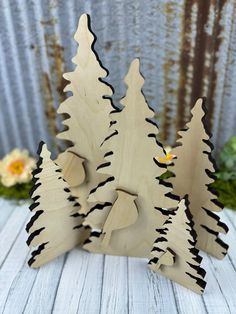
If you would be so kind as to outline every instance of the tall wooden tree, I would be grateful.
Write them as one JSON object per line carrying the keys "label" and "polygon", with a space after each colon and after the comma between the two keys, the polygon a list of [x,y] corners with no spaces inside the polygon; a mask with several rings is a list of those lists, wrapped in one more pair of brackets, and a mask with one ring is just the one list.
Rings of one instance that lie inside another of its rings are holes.
{"label": "tall wooden tree", "polygon": [[74,38],[79,44],[78,50],[76,56],[71,60],[77,65],[73,72],[64,74],[64,78],[70,82],[66,87],[64,91],[70,91],[73,95],[65,100],[58,109],[58,113],[70,116],[62,123],[68,128],[57,136],[59,138],[73,143],[72,146],[68,148],[65,152],[59,155],[57,162],[62,169],[64,177],[69,184],[74,195],[78,196],[81,206],[80,213],[85,214],[88,212],[87,201],[88,192],[104,177],[96,172],[97,165],[102,161],[103,155],[100,146],[108,131],[110,123],[109,113],[112,109],[111,101],[108,96],[112,96],[112,88],[101,80],[107,76],[107,72],[102,66],[94,49],[95,38],[89,27],[89,18],[85,13],[80,18],[77,31]]}
{"label": "tall wooden tree", "polygon": [[222,205],[218,202],[216,194],[209,185],[213,182],[215,178],[213,174],[215,171],[214,162],[211,154],[213,147],[209,140],[210,138],[206,129],[205,116],[206,112],[204,104],[204,99],[198,99],[192,111],[192,119],[187,125],[187,129],[178,133],[182,137],[177,141],[182,144],[172,151],[178,157],[174,161],[174,166],[169,169],[176,175],[168,180],[173,184],[174,193],[182,197],[188,193],[190,204],[190,210],[192,214],[197,234],[197,247],[202,250],[218,258],[223,258],[227,252],[228,246],[218,237],[219,233],[227,233],[228,229],[226,225],[220,221],[219,217],[214,213],[222,210]]}
{"label": "tall wooden tree", "polygon": [[180,202],[176,210],[171,212],[168,220],[164,224],[162,228],[157,230],[158,235],[153,247],[151,254],[151,258],[149,262],[151,269],[188,288],[199,294],[203,293],[206,283],[203,279],[205,275],[205,270],[200,267],[200,265],[202,258],[198,255],[199,251],[195,248],[197,235],[194,229],[194,224],[192,220],[192,216],[188,207],[189,202],[186,195]]}
{"label": "tall wooden tree", "polygon": [[178,204],[172,197],[170,188],[158,182],[157,178],[166,171],[165,165],[159,164],[155,158],[156,156],[165,157],[163,149],[156,139],[158,129],[153,119],[154,113],[148,106],[142,93],[142,88],[144,80],[139,71],[139,60],[135,59],[132,63],[125,79],[128,88],[126,96],[122,100],[123,108],[121,112],[115,111],[111,114],[112,121],[111,132],[101,147],[105,150],[105,162],[98,167],[98,172],[109,174],[108,180],[99,183],[91,192],[89,201],[97,201],[101,202],[93,208],[85,221],[94,228],[99,228],[102,233],[94,232],[84,247],[92,252],[103,252],[115,255],[148,256],[155,238],[155,229],[161,226],[168,217],[157,207],[166,208],[174,207]]}
{"label": "tall wooden tree", "polygon": [[39,159],[37,165],[37,169],[33,172],[34,182],[34,186],[31,192],[31,197],[33,202],[30,208],[35,213],[27,225],[26,229],[29,234],[27,244],[32,247],[36,247],[29,261],[29,265],[35,268],[40,266],[69,250],[78,244],[82,244],[89,234],[89,230],[82,226],[83,221],[83,217],[77,213],[79,206],[80,206],[75,197],[71,195],[69,187],[66,181],[62,177],[61,169],[50,159],[50,153],[47,149],[46,144],[41,142],[38,149]]}

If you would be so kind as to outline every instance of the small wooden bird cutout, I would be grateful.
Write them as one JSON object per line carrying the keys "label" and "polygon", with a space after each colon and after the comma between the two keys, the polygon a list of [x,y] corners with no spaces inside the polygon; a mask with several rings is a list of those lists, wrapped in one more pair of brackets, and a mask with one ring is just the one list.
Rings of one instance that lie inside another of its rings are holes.
{"label": "small wooden bird cutout", "polygon": [[102,246],[106,248],[109,244],[112,232],[115,230],[121,229],[131,225],[135,222],[138,216],[138,212],[137,207],[135,203],[135,199],[137,198],[137,195],[134,195],[122,190],[117,189],[116,191],[118,196],[112,207],[107,219],[104,225],[103,232],[105,233],[104,237],[102,241]]}
{"label": "small wooden bird cutout", "polygon": [[64,179],[67,181],[70,187],[75,187],[83,183],[85,179],[86,176],[84,167],[83,162],[84,164],[85,159],[81,157],[77,154],[69,150],[67,150],[67,151],[61,154],[59,154],[57,161],[59,164],[63,164],[63,168],[62,171]]}

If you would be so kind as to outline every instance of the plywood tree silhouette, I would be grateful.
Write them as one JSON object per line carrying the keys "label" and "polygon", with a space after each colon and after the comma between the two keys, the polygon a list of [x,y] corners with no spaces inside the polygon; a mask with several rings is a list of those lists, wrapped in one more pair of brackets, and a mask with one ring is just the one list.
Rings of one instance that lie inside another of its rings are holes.
{"label": "plywood tree silhouette", "polygon": [[40,157],[37,165],[37,169],[33,172],[34,180],[34,186],[31,193],[33,204],[29,207],[35,213],[27,225],[26,229],[29,234],[27,244],[32,247],[36,247],[32,254],[28,264],[35,268],[40,266],[69,250],[78,244],[83,242],[88,236],[90,231],[83,226],[83,217],[77,213],[79,206],[80,206],[75,197],[71,195],[69,187],[66,181],[62,177],[61,169],[50,159],[50,153],[47,149],[46,145],[42,141],[39,146],[38,153]]}
{"label": "plywood tree silhouette", "polygon": [[226,225],[220,221],[219,217],[214,213],[222,210],[221,204],[217,201],[217,197],[214,192],[209,186],[214,180],[214,175],[215,169],[213,160],[211,154],[213,147],[209,140],[210,138],[206,130],[205,121],[205,116],[204,99],[199,99],[192,110],[192,119],[187,125],[187,130],[178,132],[181,137],[178,141],[181,145],[175,148],[172,153],[178,157],[174,162],[174,166],[169,169],[176,175],[168,180],[173,184],[174,192],[181,197],[188,193],[190,203],[189,207],[192,214],[197,234],[197,247],[202,250],[218,258],[223,258],[227,251],[228,246],[218,237],[219,233],[227,233],[228,229]]}
{"label": "plywood tree silhouette", "polygon": [[112,91],[111,87],[104,83],[101,79],[107,77],[107,71],[102,67],[94,50],[95,37],[89,28],[89,20],[87,15],[83,14],[80,19],[77,31],[74,38],[79,44],[78,50],[76,55],[72,60],[76,65],[74,72],[64,74],[64,78],[70,82],[66,87],[64,91],[70,91],[73,95],[64,101],[58,109],[58,113],[70,115],[63,123],[68,128],[57,136],[58,138],[72,142],[72,146],[63,153],[59,155],[57,162],[62,169],[64,177],[70,185],[73,194],[79,197],[79,201],[81,205],[80,212],[85,215],[88,211],[87,202],[87,197],[89,192],[98,182],[102,180],[103,176],[95,171],[97,166],[102,160],[103,156],[100,146],[108,131],[110,123],[109,113],[112,109],[111,100],[107,97],[112,95]]}
{"label": "plywood tree silhouette", "polygon": [[192,220],[192,216],[188,207],[189,202],[187,196],[181,200],[176,210],[172,211],[168,220],[164,224],[162,228],[157,230],[158,236],[154,244],[149,263],[151,269],[188,288],[199,294],[203,293],[206,283],[203,279],[205,275],[205,271],[200,266],[202,258],[198,255],[199,251],[195,248],[197,235],[194,229],[194,225]]}
{"label": "plywood tree silhouette", "polygon": [[123,108],[121,112],[116,111],[111,114],[112,121],[111,132],[101,147],[106,151],[105,156],[106,161],[98,167],[98,172],[109,174],[109,178],[94,188],[89,197],[89,201],[97,201],[101,202],[92,209],[85,221],[93,227],[101,229],[101,233],[94,232],[84,247],[92,252],[103,252],[115,255],[149,256],[156,234],[155,229],[163,224],[167,217],[161,210],[154,207],[173,207],[177,206],[176,200],[171,198],[171,189],[159,183],[156,178],[166,171],[165,165],[158,163],[155,158],[157,155],[161,157],[165,155],[162,148],[156,140],[158,129],[153,120],[154,114],[148,106],[142,93],[142,88],[144,80],[139,71],[139,60],[135,59],[132,63],[125,79],[128,88],[126,96],[122,100]]}

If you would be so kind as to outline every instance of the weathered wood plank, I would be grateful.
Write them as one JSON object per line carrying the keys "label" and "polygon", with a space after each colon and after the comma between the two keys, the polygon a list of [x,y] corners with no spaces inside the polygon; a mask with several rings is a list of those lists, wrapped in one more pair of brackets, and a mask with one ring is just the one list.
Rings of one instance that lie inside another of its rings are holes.
{"label": "weathered wood plank", "polygon": [[0,207],[1,211],[0,218],[0,230],[1,230],[8,219],[10,215],[14,210],[16,206],[17,205],[12,202],[9,202],[9,201],[2,198],[0,198]]}
{"label": "weathered wood plank", "polygon": [[53,309],[53,314],[78,313],[84,313],[95,314],[99,313],[100,307],[102,284],[104,257],[103,255],[89,253],[81,249],[76,248],[69,253],[66,260],[60,280],[57,292]]}
{"label": "weathered wood plank", "polygon": [[[204,257],[203,262],[203,266],[207,273],[206,276],[207,285],[205,291],[206,292],[202,295],[202,299],[206,308],[207,312],[212,314],[217,313],[229,313],[227,307],[227,303],[223,296],[222,295],[221,288],[217,279],[214,272],[214,266],[210,257],[203,253],[200,254]],[[214,260],[217,261],[215,258]]]}
{"label": "weathered wood plank", "polygon": [[[5,225],[0,233],[0,265],[2,264],[7,256],[7,255],[12,248],[12,246],[15,242],[16,237],[17,237],[20,231],[25,228],[25,224],[26,220],[29,215],[28,211],[25,206],[16,206],[16,207],[10,216]],[[18,243],[20,247],[25,247],[25,239]],[[24,258],[26,257],[25,255]]]}
{"label": "weathered wood plank", "polygon": [[231,209],[225,211],[226,220],[227,218],[235,229],[236,229],[236,211],[230,210]]}
{"label": "weathered wood plank", "polygon": [[[175,297],[177,312],[180,313],[187,314],[191,313],[195,313],[196,309],[198,314],[206,313],[206,311],[204,303],[200,295],[197,295],[197,294],[174,282],[172,282],[173,290]],[[162,294],[164,294],[166,290],[162,290]]]}
{"label": "weathered wood plank", "polygon": [[[7,256],[6,261],[4,258],[9,249],[9,245],[6,245],[7,249],[4,246],[4,242],[0,247],[4,248],[4,253],[3,258],[1,255],[1,262],[3,262],[0,273],[0,313],[3,313],[7,302],[8,297],[12,294],[15,289],[15,285],[21,275],[21,271],[23,267],[26,267],[27,255],[30,252],[25,242],[26,240],[26,233],[23,224],[27,215],[25,207],[17,209],[13,214],[15,219],[19,218],[18,225],[11,216],[6,226],[3,230],[1,234],[3,234],[5,238],[5,244],[10,239],[14,242],[10,252]],[[17,308],[16,308],[14,313],[22,313],[19,308],[23,307],[25,298],[28,298],[32,285],[31,281],[26,281],[24,287],[20,290],[15,290],[19,295]],[[14,232],[14,236],[12,240],[11,238],[11,231]],[[8,230],[8,234],[4,234],[4,230]],[[0,234],[0,242],[4,241]],[[18,236],[19,228],[21,231]],[[28,274],[33,270],[29,270]],[[18,238],[15,241],[15,236]],[[12,229],[9,228],[9,224],[10,225]],[[11,225],[11,221],[13,222]],[[17,232],[14,231],[17,230]]]}
{"label": "weathered wood plank", "polygon": [[[5,304],[4,305],[4,309],[3,313],[6,314],[6,313],[10,314],[12,313],[19,314],[24,312],[24,309],[28,299],[31,297],[32,289],[33,288],[36,276],[37,276],[38,270],[34,270],[29,268],[26,262],[26,257],[24,253],[20,258],[22,263],[18,265],[16,269],[14,274],[14,267],[10,276],[10,283],[8,287],[8,293],[4,297]],[[38,304],[39,298],[34,304],[34,308],[32,313],[36,313],[38,308]],[[13,263],[13,260],[9,261],[7,259],[6,263]],[[15,258],[20,259],[16,255]],[[38,291],[39,296],[41,291]],[[16,249],[13,248],[12,252]],[[7,271],[9,270],[4,270]]]}
{"label": "weathered wood plank", "polygon": [[236,273],[232,265],[229,261],[228,255],[224,260],[220,261],[211,259],[212,261],[212,269],[214,273],[216,279],[220,288],[220,294],[215,294],[215,298],[219,297],[224,298],[225,301],[229,310],[229,312],[234,313],[236,310],[236,298],[234,297],[236,289]]}
{"label": "weathered wood plank", "polygon": [[134,314],[143,313],[141,314],[168,313],[177,313],[176,305],[172,287],[170,280],[158,275],[147,268],[147,259],[133,258],[130,257],[128,260],[128,270],[129,292],[129,297],[128,299],[129,303],[128,312]]}
{"label": "weathered wood plank", "polygon": [[203,254],[203,266],[206,270],[207,287],[202,297],[149,270],[146,266],[147,260],[143,259],[99,255],[88,253],[80,249],[76,249],[37,270],[30,269],[27,264],[29,250],[25,243],[27,235],[24,229],[25,222],[29,213],[26,205],[16,207],[0,201],[5,207],[8,214],[4,213],[5,218],[0,219],[0,225],[3,221],[2,229],[0,233],[0,262],[2,266],[0,272],[0,313],[15,314],[27,313],[42,314],[87,313],[91,314],[124,313],[138,314],[167,313],[198,313],[223,314],[234,313],[236,309],[236,300],[234,296],[236,289],[236,252],[235,248],[236,238],[236,214],[228,210],[221,214],[222,220],[228,224],[230,230],[225,239],[230,246],[229,253],[224,260],[220,261]]}
{"label": "weathered wood plank", "polygon": [[122,256],[110,256],[106,255],[105,258],[103,277],[102,291],[101,300],[101,313],[104,314],[108,313],[119,314],[121,313],[124,314],[128,313],[128,268],[128,257]]}
{"label": "weathered wood plank", "polygon": [[236,289],[236,276],[235,267],[232,263],[232,261],[236,261],[235,242],[236,244],[236,230],[232,223],[228,217],[229,210],[225,210],[225,211],[219,215],[222,217],[222,221],[226,222],[229,228],[228,234],[224,237],[226,241],[229,245],[229,249],[228,254],[223,260],[218,260],[211,257],[205,259],[206,263],[208,286],[206,290],[206,294],[203,295],[204,300],[209,313],[234,313],[236,310],[236,300],[234,296]]}
{"label": "weathered wood plank", "polygon": [[[36,274],[36,278],[31,291],[24,310],[24,314],[43,314],[52,313],[53,304],[55,299],[60,278],[63,268],[66,257],[66,255],[63,255],[46,265],[37,270],[30,270]],[[29,273],[29,268],[27,265],[27,270]],[[8,311],[12,314],[13,312]],[[12,299],[15,297],[13,295]]]}

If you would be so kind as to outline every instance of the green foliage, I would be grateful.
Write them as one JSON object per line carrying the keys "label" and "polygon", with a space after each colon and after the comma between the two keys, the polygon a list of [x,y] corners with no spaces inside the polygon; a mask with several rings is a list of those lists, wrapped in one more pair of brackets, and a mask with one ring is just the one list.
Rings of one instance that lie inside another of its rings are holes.
{"label": "green foliage", "polygon": [[233,136],[227,143],[223,149],[220,154],[219,161],[219,168],[220,170],[216,174],[218,178],[225,181],[230,180],[236,180],[236,136]]}
{"label": "green foliage", "polygon": [[5,187],[4,185],[0,184],[0,197],[2,197],[8,199],[12,199],[19,200],[28,199],[29,197],[29,192],[32,187],[32,182],[28,182],[30,183],[18,184],[17,184],[11,187]]}
{"label": "green foliage", "polygon": [[231,180],[227,181],[219,179],[218,179],[211,185],[219,194],[219,200],[225,207],[230,208],[236,210],[236,180]]}
{"label": "green foliage", "polygon": [[236,210],[236,135],[228,141],[223,149],[220,154],[218,163],[219,169],[216,175],[218,179],[211,185],[219,194],[219,201],[226,207],[231,208]]}

